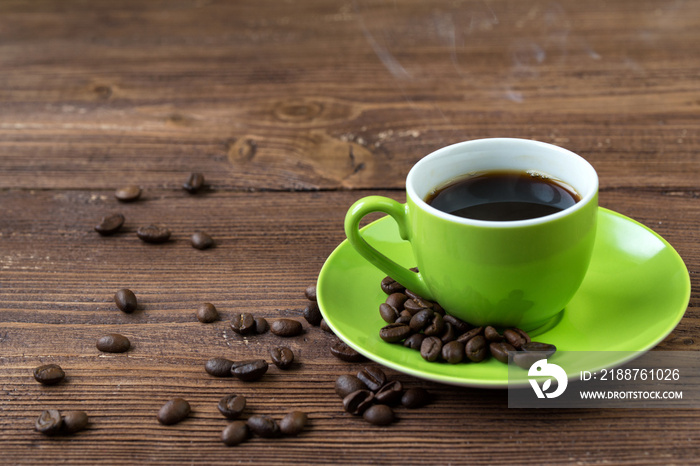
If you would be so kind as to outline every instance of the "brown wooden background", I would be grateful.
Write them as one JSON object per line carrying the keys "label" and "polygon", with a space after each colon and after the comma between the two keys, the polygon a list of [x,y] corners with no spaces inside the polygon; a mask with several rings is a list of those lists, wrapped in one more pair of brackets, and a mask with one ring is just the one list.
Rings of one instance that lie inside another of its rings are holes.
{"label": "brown wooden background", "polygon": [[[0,1],[0,433],[1,463],[317,463],[354,464],[575,463],[660,464],[692,462],[700,455],[700,410],[508,410],[506,392],[442,386],[388,371],[408,386],[424,386],[436,395],[434,403],[418,411],[399,410],[400,422],[386,428],[373,427],[344,413],[332,386],[337,377],[362,367],[337,360],[327,350],[333,338],[314,327],[289,342],[301,364],[285,374],[272,367],[264,380],[254,384],[210,378],[202,365],[211,356],[262,356],[281,339],[269,334],[244,341],[231,332],[227,321],[234,312],[249,311],[266,317],[295,316],[327,256],[344,238],[342,222],[346,208],[357,198],[373,192],[403,200],[403,180],[413,162],[436,148],[466,139],[503,136],[530,138],[562,145],[586,157],[598,170],[601,183],[600,203],[652,227],[676,248],[689,268],[694,292],[685,318],[659,349],[698,350],[700,246],[700,81],[700,3],[689,1],[489,1],[292,0],[54,1]],[[218,438],[226,422],[215,409],[219,397],[232,392],[248,396],[249,412],[280,417],[292,408],[308,411],[310,427],[296,439],[255,440],[227,449]],[[46,438],[32,430],[37,413],[49,407],[86,410],[91,417],[90,429],[70,437]],[[187,398],[195,411],[189,420],[170,428],[157,425],[155,413],[173,395]],[[102,355],[93,348],[97,336],[115,330],[130,337],[134,347],[127,355]],[[162,246],[145,245],[134,235],[137,227],[155,221],[171,227],[174,240]],[[42,387],[31,378],[32,368],[52,361],[64,367],[69,377],[59,386]],[[102,215],[121,210],[127,219],[123,233],[103,239],[91,229]],[[111,296],[122,286],[133,289],[142,308],[130,316],[115,310]],[[133,183],[144,187],[143,200],[126,206],[114,200],[114,188]],[[215,302],[224,320],[203,326],[192,317],[197,304]],[[191,171],[203,172],[211,187],[194,197],[179,188]],[[187,239],[195,229],[206,229],[217,241],[216,249],[195,251]]]}

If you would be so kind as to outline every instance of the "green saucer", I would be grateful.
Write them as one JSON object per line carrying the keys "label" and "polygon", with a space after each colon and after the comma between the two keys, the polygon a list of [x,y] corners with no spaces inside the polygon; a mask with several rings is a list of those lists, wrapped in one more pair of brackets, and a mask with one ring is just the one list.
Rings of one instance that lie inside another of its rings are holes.
{"label": "green saucer", "polygon": [[[614,359],[625,351],[647,351],[664,339],[676,326],[686,311],[690,295],[690,279],[686,266],[676,251],[659,235],[634,220],[600,207],[597,238],[589,271],[579,291],[563,312],[549,324],[531,333],[536,340],[556,345],[559,351],[588,351],[611,352],[610,360],[592,362],[592,369],[624,363]],[[450,364],[424,361],[419,352],[399,345],[386,343],[379,338],[379,330],[386,324],[379,315],[379,305],[387,298],[379,285],[385,275],[360,256],[346,240],[329,256],[320,273],[317,286],[318,302],[325,320],[337,336],[350,346],[370,359],[401,372],[425,379],[453,385],[490,388],[506,388],[508,384],[508,369],[506,365],[492,359],[479,363]],[[363,229],[363,235],[371,244],[402,265],[410,267],[415,265],[409,243],[400,239],[396,223],[387,216],[372,223]]]}

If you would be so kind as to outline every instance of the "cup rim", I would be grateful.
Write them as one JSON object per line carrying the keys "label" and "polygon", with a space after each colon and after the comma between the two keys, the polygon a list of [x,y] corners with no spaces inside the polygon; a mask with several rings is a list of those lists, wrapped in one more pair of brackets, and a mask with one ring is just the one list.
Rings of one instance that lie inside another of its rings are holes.
{"label": "cup rim", "polygon": [[[592,165],[585,159],[572,151],[556,145],[530,139],[514,138],[483,138],[460,142],[443,147],[432,152],[420,159],[410,170],[406,179],[406,192],[408,197],[421,209],[432,215],[453,223],[492,228],[512,228],[532,226],[551,222],[570,215],[584,208],[597,197],[599,186],[597,173]],[[428,204],[422,197],[417,194],[414,184],[415,175],[426,164],[448,152],[452,151],[459,147],[467,147],[473,145],[492,143],[513,143],[513,142],[533,147],[542,147],[560,152],[569,156],[573,156],[581,161],[584,167],[590,171],[589,175],[593,182],[591,189],[583,195],[581,200],[570,207],[556,213],[530,219],[498,221],[473,219],[456,216],[442,211]]]}

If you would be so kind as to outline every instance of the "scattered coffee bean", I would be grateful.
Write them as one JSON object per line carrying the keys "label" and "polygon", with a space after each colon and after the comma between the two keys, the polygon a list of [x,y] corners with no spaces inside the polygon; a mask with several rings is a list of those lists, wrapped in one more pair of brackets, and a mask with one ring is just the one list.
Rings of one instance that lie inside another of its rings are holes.
{"label": "scattered coffee bean", "polygon": [[417,387],[418,388],[410,388],[405,391],[401,399],[401,404],[405,407],[411,409],[419,408],[425,405],[429,402],[430,396],[428,392],[425,389]]}
{"label": "scattered coffee bean", "polygon": [[498,342],[503,341],[503,336],[500,334],[498,332],[493,326],[487,326],[484,330],[484,337],[490,342]]}
{"label": "scattered coffee bean", "polygon": [[196,312],[196,316],[198,320],[202,323],[210,323],[214,322],[219,319],[219,314],[216,308],[213,304],[209,303],[202,303],[198,308]]}
{"label": "scattered coffee bean", "polygon": [[103,336],[98,339],[96,345],[97,349],[103,352],[114,353],[122,353],[128,351],[130,348],[130,342],[128,338],[120,334],[112,333],[114,334],[108,334]]}
{"label": "scattered coffee bean", "polygon": [[397,324],[402,324],[409,325],[413,315],[414,314],[406,310],[404,310],[400,312],[398,317],[395,322]]}
{"label": "scattered coffee bean", "polygon": [[183,185],[183,189],[190,193],[190,194],[194,194],[201,190],[204,185],[204,178],[203,174],[199,173],[191,173],[188,179]]}
{"label": "scattered coffee bean", "polygon": [[136,310],[138,305],[136,296],[131,290],[127,289],[120,289],[115,293],[114,298],[116,305],[122,312],[127,313],[131,313]]}
{"label": "scattered coffee bean", "polygon": [[122,202],[132,202],[138,200],[141,194],[141,188],[135,185],[130,185],[117,189],[114,194],[116,199]]}
{"label": "scattered coffee bean", "polygon": [[311,285],[306,288],[305,293],[305,297],[310,301],[316,302],[317,300],[317,289],[316,285]]}
{"label": "scattered coffee bean", "polygon": [[247,423],[243,421],[234,421],[227,426],[222,432],[221,437],[223,443],[228,446],[233,446],[237,445],[241,443],[248,438],[249,434],[249,429]]}
{"label": "scattered coffee bean", "polygon": [[214,245],[214,240],[210,235],[205,232],[201,231],[196,231],[191,237],[191,244],[195,249],[204,250],[210,248]]}
{"label": "scattered coffee bean", "polygon": [[119,230],[122,226],[126,218],[121,213],[116,213],[106,216],[102,217],[99,223],[94,227],[95,231],[104,236],[113,234]]}
{"label": "scattered coffee bean", "polygon": [[366,358],[361,354],[340,340],[336,340],[330,347],[330,352],[337,358],[346,362],[363,362]]}
{"label": "scattered coffee bean", "polygon": [[444,322],[444,329],[442,334],[440,338],[444,345],[445,344],[454,340],[455,340],[456,337],[455,333],[454,328],[451,323],[447,322]]}
{"label": "scattered coffee bean", "polygon": [[245,335],[253,333],[256,329],[256,325],[255,318],[252,313],[235,313],[231,321],[230,325],[233,331],[241,335]]}
{"label": "scattered coffee bean", "polygon": [[556,347],[555,345],[537,342],[532,341],[526,343],[522,345],[521,350],[524,352],[534,352],[545,355],[542,357],[549,357],[553,355],[556,351]]}
{"label": "scattered coffee bean", "polygon": [[284,319],[278,319],[274,321],[270,325],[270,329],[272,333],[278,336],[287,337],[293,337],[298,335],[302,333],[303,329],[301,322],[296,320],[283,318]]}
{"label": "scattered coffee bean", "polygon": [[395,421],[395,416],[393,410],[389,406],[381,404],[377,404],[370,407],[365,410],[363,414],[364,419],[371,424],[379,426],[385,426],[390,424]]}
{"label": "scattered coffee bean", "polygon": [[70,434],[78,432],[83,430],[88,426],[89,420],[87,413],[83,411],[69,411],[63,414],[63,431]]}
{"label": "scattered coffee bean", "polygon": [[58,410],[52,409],[42,411],[35,423],[35,429],[36,431],[46,435],[53,435],[59,433],[63,424],[63,418]]}
{"label": "scattered coffee bean", "polygon": [[322,319],[320,326],[321,330],[334,335],[334,333],[333,331],[325,320],[326,319]]}
{"label": "scattered coffee bean", "polygon": [[508,329],[504,331],[503,336],[507,342],[517,350],[521,348],[521,347],[526,341],[521,334],[514,329]]}
{"label": "scattered coffee bean", "polygon": [[209,374],[215,377],[228,377],[232,376],[231,370],[234,362],[225,358],[217,357],[208,360],[205,364],[205,371]]}
{"label": "scattered coffee bean", "polygon": [[547,357],[543,353],[529,352],[518,351],[511,354],[513,363],[520,367],[524,369],[528,369],[536,362]]}
{"label": "scattered coffee bean", "polygon": [[414,314],[411,319],[409,323],[410,329],[415,332],[420,332],[424,330],[433,319],[435,315],[434,311],[431,309],[423,309]]}
{"label": "scattered coffee bean", "polygon": [[253,415],[247,420],[247,424],[251,432],[263,438],[272,438],[280,436],[280,428],[276,421],[268,416],[264,415]]}
{"label": "scattered coffee bean", "polygon": [[428,324],[424,330],[424,334],[427,336],[437,336],[441,335],[444,329],[445,324],[443,318],[440,314],[435,313],[433,317]]}
{"label": "scattered coffee bean", "polygon": [[447,362],[451,364],[456,364],[462,362],[465,356],[465,345],[455,340],[447,343],[442,346],[441,353],[443,359]]}
{"label": "scattered coffee bean", "polygon": [[138,228],[137,232],[137,236],[143,241],[147,243],[155,244],[159,244],[167,242],[170,238],[171,234],[170,230],[162,226],[152,224],[145,227]]}
{"label": "scattered coffee bean", "polygon": [[36,381],[44,385],[53,385],[57,384],[62,381],[65,377],[65,373],[59,365],[55,364],[46,364],[38,367],[34,369],[33,374]]}
{"label": "scattered coffee bean", "polygon": [[293,351],[289,348],[284,346],[281,346],[270,349],[270,355],[273,362],[278,368],[283,369],[288,369],[292,364],[294,360],[294,355]]}
{"label": "scattered coffee bean", "polygon": [[285,435],[294,436],[298,435],[304,428],[308,421],[308,417],[306,413],[299,411],[291,411],[280,421],[279,426],[281,433]]}
{"label": "scattered coffee bean", "polygon": [[254,320],[255,324],[254,325],[256,334],[262,334],[266,333],[269,329],[269,325],[266,319],[262,317],[255,317]]}
{"label": "scattered coffee bean", "polygon": [[409,336],[412,332],[411,328],[407,325],[402,323],[394,323],[383,327],[380,331],[380,338],[385,341],[390,343],[394,343],[402,341]]}
{"label": "scattered coffee bean", "polygon": [[158,413],[157,418],[160,423],[164,425],[172,425],[180,422],[189,416],[191,409],[190,404],[182,398],[175,398],[170,400],[162,406]]}
{"label": "scattered coffee bean", "polygon": [[408,296],[403,293],[393,293],[387,297],[385,303],[391,306],[400,311],[404,309],[404,303],[408,300]]}
{"label": "scattered coffee bean", "polygon": [[322,313],[321,315],[320,309],[316,301],[312,301],[305,307],[302,314],[309,324],[315,326],[319,326],[321,322],[322,318]]}
{"label": "scattered coffee bean", "polygon": [[499,361],[506,364],[508,363],[508,352],[513,352],[517,350],[510,344],[506,342],[490,342],[489,349],[492,356]]}
{"label": "scattered coffee bean", "polygon": [[422,357],[426,360],[431,362],[436,361],[441,354],[443,343],[438,337],[432,336],[424,338],[421,344],[420,353]]}
{"label": "scattered coffee bean", "polygon": [[379,308],[380,315],[383,320],[388,323],[395,323],[399,315],[399,311],[392,305],[388,303],[382,303]]}
{"label": "scattered coffee bean", "polygon": [[259,379],[268,371],[268,363],[262,359],[257,359],[255,360],[249,360],[238,362],[234,362],[231,369],[231,372],[233,376],[243,381],[254,381]]}
{"label": "scattered coffee bean", "polygon": [[444,315],[443,320],[447,323],[451,324],[454,330],[456,335],[461,335],[468,331],[471,327],[469,324],[451,315]]}
{"label": "scattered coffee bean", "polygon": [[466,356],[470,361],[475,362],[481,362],[486,358],[488,349],[488,343],[486,339],[482,335],[478,335],[468,341],[465,346],[465,352]]}
{"label": "scattered coffee bean", "polygon": [[335,387],[336,392],[342,399],[351,393],[360,390],[366,390],[367,386],[359,379],[355,375],[340,375],[336,380]]}
{"label": "scattered coffee bean", "polygon": [[420,350],[423,340],[427,337],[421,333],[415,333],[410,336],[405,340],[403,345],[408,348],[416,350]]}
{"label": "scattered coffee bean", "polygon": [[355,415],[360,415],[370,406],[371,406],[374,400],[374,392],[367,390],[358,390],[351,393],[344,397],[343,402],[343,406],[346,412]]}
{"label": "scattered coffee bean", "polygon": [[375,392],[381,388],[386,382],[386,375],[380,368],[373,366],[367,366],[357,373],[357,378],[360,379],[371,391]]}
{"label": "scattered coffee bean", "polygon": [[217,408],[222,415],[228,419],[236,419],[240,417],[246,406],[246,397],[239,395],[229,395],[222,398],[218,403]]}
{"label": "scattered coffee bean", "polygon": [[387,277],[382,280],[381,285],[382,290],[388,295],[398,292],[402,293],[405,291],[405,287],[390,277]]}
{"label": "scattered coffee bean", "polygon": [[483,327],[478,327],[471,329],[466,332],[458,337],[457,340],[458,341],[465,344],[470,340],[475,337],[483,333],[484,329]]}
{"label": "scattered coffee bean", "polygon": [[379,389],[375,395],[375,398],[377,402],[388,405],[392,405],[399,402],[404,394],[402,382],[398,381],[392,381],[387,383]]}
{"label": "scattered coffee bean", "polygon": [[429,309],[430,307],[424,305],[419,303],[414,299],[407,299],[404,303],[404,310],[409,311],[412,315],[423,309]]}

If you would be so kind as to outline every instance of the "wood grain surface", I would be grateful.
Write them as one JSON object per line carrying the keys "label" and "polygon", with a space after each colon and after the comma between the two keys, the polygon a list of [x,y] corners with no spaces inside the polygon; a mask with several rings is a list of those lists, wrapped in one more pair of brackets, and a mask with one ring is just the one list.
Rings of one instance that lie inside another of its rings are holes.
{"label": "wood grain surface", "polygon": [[[427,387],[435,399],[421,410],[397,409],[398,423],[378,428],[345,413],[333,387],[337,376],[356,373],[364,364],[342,362],[328,352],[335,337],[307,324],[300,315],[306,286],[314,284],[325,259],[344,238],[342,223],[346,209],[359,197],[374,193],[402,200],[407,170],[422,156],[446,144],[482,137],[523,137],[558,144],[585,156],[600,174],[600,204],[644,223],[668,240],[686,262],[692,281],[691,301],[682,322],[656,349],[699,351],[700,195],[699,69],[700,3],[687,1],[388,1],[261,0],[238,2],[199,0],[87,2],[79,1],[0,2],[0,441],[3,464],[308,464],[674,464],[695,462],[700,454],[700,410],[508,409],[506,391],[450,387],[386,370],[407,387]],[[217,400],[232,392],[248,397],[248,414],[267,414],[279,419],[291,409],[307,411],[311,423],[297,438],[255,439],[227,448],[219,439],[227,421],[216,411]],[[210,357],[266,357],[271,346],[286,343],[297,353],[298,363],[288,372],[272,367],[263,380],[251,384],[205,374],[203,364]],[[242,338],[227,323],[235,312],[249,312],[272,319],[284,316],[303,320],[305,332],[288,340],[271,334]],[[92,420],[87,430],[71,436],[46,437],[34,431],[34,419],[45,408],[86,410]],[[160,405],[176,395],[189,399],[194,412],[185,422],[165,428],[155,420]],[[93,347],[98,336],[114,331],[129,336],[134,347],[126,354],[101,354]],[[137,227],[158,222],[171,228],[174,238],[164,245],[148,245],[136,238]],[[34,382],[32,368],[45,363],[59,363],[68,374],[63,384],[47,387]],[[103,238],[92,229],[102,215],[121,211],[127,219],[121,233]],[[131,315],[118,312],[112,299],[116,290],[126,287],[135,291],[141,307]],[[201,302],[215,303],[223,318],[214,324],[199,324],[193,313]],[[114,190],[129,183],[143,187],[143,198],[127,205],[115,201]],[[213,235],[217,246],[203,252],[190,247],[189,236],[198,229]],[[193,196],[180,188],[191,172],[203,172],[208,186]]]}

